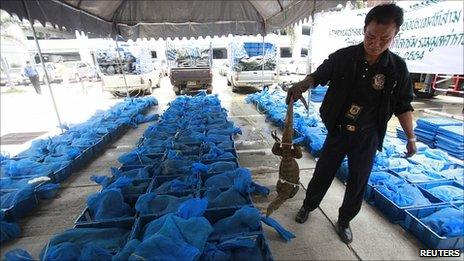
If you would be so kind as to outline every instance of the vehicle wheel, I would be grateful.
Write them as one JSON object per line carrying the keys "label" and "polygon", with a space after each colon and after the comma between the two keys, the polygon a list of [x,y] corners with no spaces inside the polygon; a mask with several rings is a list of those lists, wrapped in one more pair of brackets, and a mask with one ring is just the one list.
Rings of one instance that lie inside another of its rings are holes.
{"label": "vehicle wheel", "polygon": [[234,86],[232,86],[232,92],[237,93],[238,92],[238,88]]}
{"label": "vehicle wheel", "polygon": [[181,94],[180,91],[175,91],[176,96],[177,95],[180,95]]}
{"label": "vehicle wheel", "polygon": [[212,94],[212,90],[207,90],[207,94]]}
{"label": "vehicle wheel", "polygon": [[231,86],[232,85],[230,81],[227,79],[227,86]]}

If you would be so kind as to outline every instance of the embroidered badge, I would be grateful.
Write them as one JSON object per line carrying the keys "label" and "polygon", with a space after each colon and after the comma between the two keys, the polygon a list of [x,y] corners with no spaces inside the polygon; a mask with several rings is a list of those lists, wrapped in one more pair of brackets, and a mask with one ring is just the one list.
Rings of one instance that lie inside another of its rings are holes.
{"label": "embroidered badge", "polygon": [[356,120],[361,112],[362,111],[362,107],[356,104],[352,104],[347,112],[346,112],[345,116],[350,119],[352,120]]}
{"label": "embroidered badge", "polygon": [[382,90],[384,87],[385,79],[385,75],[381,74],[377,74],[373,77],[373,81],[372,86],[375,90]]}

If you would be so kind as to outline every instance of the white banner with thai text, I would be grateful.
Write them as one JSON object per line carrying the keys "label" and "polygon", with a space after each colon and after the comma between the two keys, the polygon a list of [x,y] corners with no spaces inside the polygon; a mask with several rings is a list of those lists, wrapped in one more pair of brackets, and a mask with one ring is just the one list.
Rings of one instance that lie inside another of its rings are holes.
{"label": "white banner with thai text", "polygon": [[[464,52],[463,1],[450,1],[430,0],[428,1],[400,1],[396,3],[404,9],[404,22],[390,49],[407,61],[409,72],[420,73],[443,74],[464,74],[463,56]],[[318,13],[315,17],[315,23],[312,35],[312,65],[313,71],[327,58],[329,54],[341,48],[363,42],[364,17],[370,9],[361,9],[359,10],[343,10],[339,12]]]}

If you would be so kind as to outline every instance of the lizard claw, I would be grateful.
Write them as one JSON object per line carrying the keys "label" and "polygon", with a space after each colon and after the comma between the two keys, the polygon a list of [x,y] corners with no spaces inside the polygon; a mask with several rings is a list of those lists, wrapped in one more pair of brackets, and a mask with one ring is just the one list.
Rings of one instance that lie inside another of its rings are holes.
{"label": "lizard claw", "polygon": [[281,141],[279,137],[278,138],[277,134],[276,130],[275,130],[271,132],[271,136],[273,137],[276,142],[280,143]]}

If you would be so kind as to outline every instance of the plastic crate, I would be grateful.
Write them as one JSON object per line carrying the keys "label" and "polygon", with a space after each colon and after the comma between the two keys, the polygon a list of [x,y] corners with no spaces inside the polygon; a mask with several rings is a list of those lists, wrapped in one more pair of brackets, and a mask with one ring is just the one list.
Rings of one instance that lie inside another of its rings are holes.
{"label": "plastic crate", "polygon": [[[17,202],[12,206],[8,208],[1,209],[4,213],[5,219],[8,221],[15,221],[30,214],[31,211],[37,207],[38,207],[38,199],[35,193],[32,193],[29,197],[25,198],[22,200]],[[5,194],[18,190],[0,190],[0,195],[2,198]]]}
{"label": "plastic crate", "polygon": [[420,219],[432,214],[441,209],[453,206],[446,204],[448,205],[435,206],[420,208],[409,209],[405,211],[406,215],[404,223],[404,228],[411,232],[413,234],[429,248],[436,249],[457,249],[464,250],[464,236],[456,237],[444,237],[439,235],[426,225]]}
{"label": "plastic crate", "polygon": [[53,183],[60,183],[64,181],[71,176],[73,168],[72,162],[65,166],[49,175],[50,178]]}
{"label": "plastic crate", "polygon": [[407,178],[401,176],[400,173],[407,170],[407,168],[395,168],[397,169],[392,169],[391,172],[395,174],[398,177],[403,179],[409,183],[412,184],[419,184],[433,182],[437,182],[449,180],[444,177],[443,177],[440,179],[436,179],[425,181],[421,181],[419,182],[411,180]]}
{"label": "plastic crate", "polygon": [[[203,216],[209,221],[212,226],[222,219],[233,216],[241,207],[223,207],[221,208],[213,208],[206,210]],[[262,232],[262,229],[261,222],[259,226],[256,230],[245,230],[238,232],[219,235],[211,235],[208,240],[212,240],[219,239],[225,237],[238,236],[245,235],[251,233],[257,233]]]}
{"label": "plastic crate", "polygon": [[[388,218],[390,222],[395,223],[400,223],[404,221],[405,215],[405,210],[407,209],[416,208],[420,206],[414,206],[400,207],[388,198],[383,195],[378,189],[378,187],[375,187],[373,193],[373,204]],[[422,193],[431,203],[431,205],[440,205],[445,204],[441,200],[428,193]],[[424,205],[420,207],[425,207]]]}
{"label": "plastic crate", "polygon": [[[445,185],[450,185],[458,188],[461,189],[463,194],[464,194],[464,186],[463,186],[455,181],[451,180],[447,180],[447,181],[436,182],[422,183],[418,185],[420,189],[421,189],[426,192],[423,194],[428,194],[433,196],[433,197],[437,198],[437,197],[429,192],[429,189],[440,186]],[[445,202],[446,203],[464,203],[464,200],[459,200],[455,201]],[[440,201],[444,202],[443,200]]]}
{"label": "plastic crate", "polygon": [[[256,241],[256,245],[252,248],[238,248],[232,249],[232,259],[236,258],[239,259],[239,258],[234,256],[234,253],[240,253],[243,260],[274,260],[265,236],[264,233],[251,233],[245,235],[234,237],[226,237],[216,240],[207,241],[210,243],[218,243],[223,242],[230,239],[239,238],[249,238]],[[246,259],[243,257],[246,256]]]}
{"label": "plastic crate", "polygon": [[100,228],[104,229],[105,228],[118,228],[127,229],[129,233],[126,242],[122,242],[124,243],[118,248],[114,249],[107,249],[111,252],[110,253],[114,255],[120,251],[130,239],[135,221],[135,217],[130,219],[124,220],[109,220],[101,222],[89,223],[76,224],[73,228]]}
{"label": "plastic crate", "polygon": [[136,217],[135,204],[141,194],[135,195],[136,194],[132,195],[128,194],[130,195],[124,195],[125,202],[131,206],[133,211],[132,215],[127,217],[123,217],[104,219],[95,220],[91,218],[90,212],[88,207],[86,207],[75,221],[75,225],[90,224],[98,223],[102,222],[113,221],[132,220]]}

